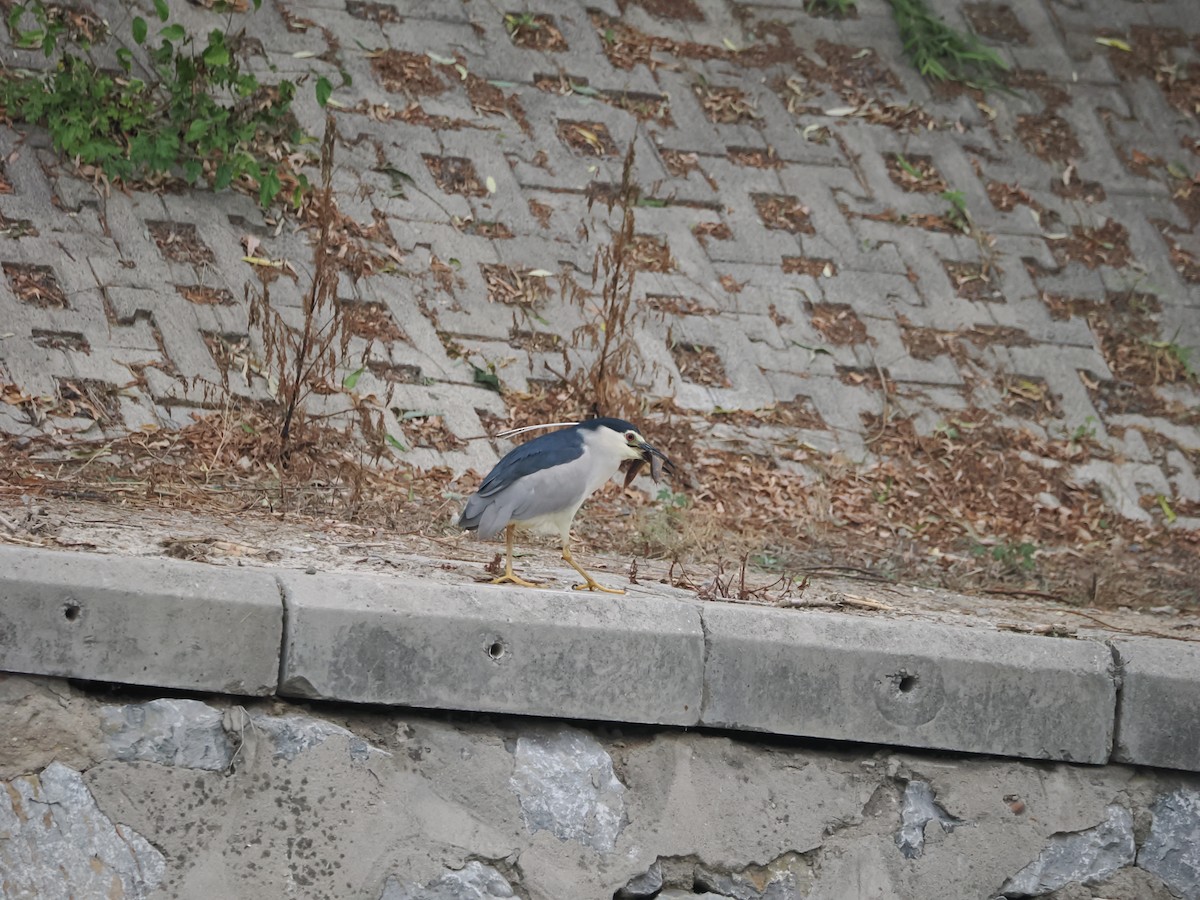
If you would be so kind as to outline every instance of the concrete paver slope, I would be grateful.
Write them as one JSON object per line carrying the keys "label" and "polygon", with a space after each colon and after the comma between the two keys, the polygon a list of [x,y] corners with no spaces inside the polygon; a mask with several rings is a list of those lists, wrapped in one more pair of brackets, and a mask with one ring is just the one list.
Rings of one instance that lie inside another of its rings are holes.
{"label": "concrete paver slope", "polygon": [[[1001,551],[1058,535],[1068,544],[1099,541],[1115,521],[1190,542],[1200,524],[1200,398],[1187,354],[1200,348],[1198,41],[1189,0],[933,4],[955,27],[973,27],[1015,67],[1012,93],[932,89],[905,58],[887,3],[861,0],[851,18],[831,18],[788,5],[682,1],[545,5],[529,23],[479,3],[270,5],[236,19],[249,66],[267,78],[332,75],[340,134],[335,181],[340,211],[368,230],[380,263],[344,278],[337,296],[357,317],[352,349],[369,354],[353,392],[377,400],[404,465],[486,469],[497,450],[477,437],[516,407],[488,388],[490,373],[516,398],[595,358],[577,329],[594,323],[594,305],[560,299],[589,287],[595,251],[612,237],[600,199],[620,180],[624,148],[636,145],[634,176],[650,199],[637,209],[631,375],[646,394],[671,398],[681,417],[708,417],[696,455],[740,452],[808,485],[822,480],[827,461],[904,467],[928,441],[967,447],[985,473],[962,503],[939,509],[922,484],[907,487],[914,520],[885,527],[906,540],[955,522],[958,536]],[[242,240],[252,236],[262,256],[290,261],[302,275],[272,284],[273,303],[296,320],[311,252],[304,232],[238,193],[95,189],[55,156],[39,128],[0,128],[7,241],[0,252],[0,431],[22,439],[46,434],[67,443],[139,429],[178,428],[235,400],[264,401],[273,390],[260,335],[249,321],[244,286],[258,283]],[[305,88],[294,107],[300,126],[320,134],[324,115]],[[173,12],[192,27],[214,27],[210,12],[191,6]],[[40,65],[38,54],[5,48],[18,65]],[[349,397],[323,397],[325,411],[346,411]]]}

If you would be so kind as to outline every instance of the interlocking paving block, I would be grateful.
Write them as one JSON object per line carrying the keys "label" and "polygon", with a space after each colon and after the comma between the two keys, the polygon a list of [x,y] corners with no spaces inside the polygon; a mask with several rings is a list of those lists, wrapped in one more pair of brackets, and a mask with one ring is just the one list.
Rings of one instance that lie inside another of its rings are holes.
{"label": "interlocking paving block", "polygon": [[0,670],[62,676],[80,679],[248,695],[271,694],[276,688],[283,609],[275,578],[264,572],[168,560],[125,558],[0,546]]}
{"label": "interlocking paving block", "polygon": [[1200,649],[1193,644],[1163,640],[1121,640],[1113,642],[1121,666],[1122,688],[1113,758],[1118,761],[1137,764],[1200,771]]}
{"label": "interlocking paving block", "polygon": [[698,722],[702,690],[704,639],[696,606],[685,602],[591,595],[573,592],[517,590],[500,586],[466,586],[363,577],[285,573],[281,577],[288,612],[281,695],[421,707],[692,726]]}
{"label": "interlocking paving block", "polygon": [[709,604],[702,609],[707,647],[703,725],[831,739],[1091,763],[1107,762],[1112,741],[1116,699],[1111,652],[1101,643],[1005,633],[929,623]]}

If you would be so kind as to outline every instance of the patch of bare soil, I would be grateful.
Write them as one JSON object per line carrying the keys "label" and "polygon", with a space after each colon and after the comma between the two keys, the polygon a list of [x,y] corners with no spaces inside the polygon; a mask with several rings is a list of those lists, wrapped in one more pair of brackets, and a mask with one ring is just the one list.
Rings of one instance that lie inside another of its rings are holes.
{"label": "patch of bare soil", "polygon": [[426,166],[440,189],[445,193],[473,197],[488,196],[488,191],[477,175],[474,165],[469,159],[458,157],[423,155]]}
{"label": "patch of bare soil", "polygon": [[787,256],[782,259],[781,268],[785,273],[806,275],[815,278],[825,277],[830,278],[837,274],[838,269],[836,263],[832,259]]}
{"label": "patch of bare soil", "polygon": [[7,262],[2,264],[2,269],[13,292],[19,301],[41,308],[54,309],[68,309],[67,297],[60,286],[52,268],[48,266],[22,263]]}
{"label": "patch of bare soil", "polygon": [[1102,202],[1106,199],[1106,191],[1101,183],[1094,181],[1083,180],[1073,173],[1073,165],[1067,171],[1063,177],[1052,179],[1051,184],[1052,192],[1065,199],[1081,201],[1090,204]]}
{"label": "patch of bare soil", "polygon": [[1017,185],[991,180],[986,183],[985,188],[990,201],[997,210],[1004,212],[1012,211],[1019,205],[1023,205],[1036,212],[1041,216],[1045,214],[1045,208],[1040,204],[1024,189]]}
{"label": "patch of bare soil", "polygon": [[189,302],[198,305],[214,305],[227,306],[234,305],[235,301],[231,293],[226,289],[203,285],[176,285],[175,288],[177,293]]}
{"label": "patch of bare soil", "polygon": [[447,83],[435,72],[433,62],[427,55],[389,49],[371,57],[371,69],[386,90],[397,93],[404,93],[414,98],[439,95],[449,89]]}
{"label": "patch of bare soil", "polygon": [[1121,268],[1133,261],[1127,229],[1117,221],[1109,218],[1102,227],[1090,228],[1077,225],[1072,227],[1070,234],[1066,238],[1047,242],[1059,263],[1078,262],[1092,270],[1101,266]]}
{"label": "patch of bare soil", "polygon": [[710,317],[718,314],[718,310],[706,306],[693,297],[679,296],[647,295],[646,304],[649,308],[665,315],[678,316],[699,316]]}
{"label": "patch of bare soil", "polygon": [[147,221],[147,228],[164,258],[173,261],[198,266],[215,262],[215,258],[211,250],[202,240],[195,225],[188,223],[182,223],[159,221]]}
{"label": "patch of bare soil", "polygon": [[461,219],[456,217],[453,222],[454,226],[463,233],[492,240],[507,240],[515,237],[512,231],[504,222],[477,220],[471,218]]}
{"label": "patch of bare soil", "polygon": [[725,388],[732,386],[716,348],[685,342],[673,342],[669,349],[682,377],[689,382],[706,386]]}
{"label": "patch of bare soil", "polygon": [[693,88],[703,110],[710,121],[717,124],[732,124],[750,122],[760,117],[753,101],[746,92],[737,87],[721,87],[704,84],[697,84]]}
{"label": "patch of bare soil", "polygon": [[815,45],[816,52],[825,63],[824,69],[805,67],[804,73],[837,88],[861,91],[900,90],[901,82],[881,61],[877,53],[863,47],[836,43],[821,38]]}
{"label": "patch of bare soil", "polygon": [[666,241],[653,235],[645,234],[635,234],[628,244],[628,259],[631,267],[639,271],[666,273],[671,271],[674,267],[674,261],[671,256],[669,246]]}
{"label": "patch of bare soil", "polygon": [[374,2],[367,0],[347,0],[346,11],[351,17],[374,22],[379,25],[390,24],[398,24],[403,21],[397,9],[392,5]]}
{"label": "patch of bare soil", "polygon": [[382,303],[341,301],[339,305],[345,329],[351,334],[369,341],[381,341],[385,342],[408,341],[408,337],[395,322],[390,312]]}
{"label": "patch of bare soil", "polygon": [[794,233],[815,234],[815,229],[810,220],[810,210],[795,197],[785,195],[765,194],[752,194],[751,198],[765,227]]}
{"label": "patch of bare soil", "polygon": [[58,350],[79,352],[87,355],[91,353],[91,347],[83,333],[63,331],[56,331],[34,328],[31,335],[34,344],[40,347]]}
{"label": "patch of bare soil", "polygon": [[645,33],[624,21],[594,10],[589,14],[608,60],[614,67],[627,70],[643,64],[653,71],[661,65],[660,56],[666,56],[701,60],[730,58],[731,52],[726,48],[686,41],[678,41]]}
{"label": "patch of bare soil", "polygon": [[1048,112],[1037,114],[1022,114],[1017,117],[1016,134],[1028,150],[1042,160],[1063,162],[1079,158],[1083,152],[1083,148],[1068,123],[1059,116]]}
{"label": "patch of bare soil", "polygon": [[939,194],[949,190],[948,185],[934,166],[931,158],[927,156],[913,155],[890,154],[885,161],[889,176],[893,182],[906,191]]}
{"label": "patch of bare soil", "polygon": [[994,265],[974,262],[961,262],[949,261],[942,264],[958,296],[977,302],[1005,302],[1005,296],[996,283],[1000,272]]}
{"label": "patch of bare soil", "polygon": [[583,156],[602,157],[610,157],[619,155],[617,146],[603,123],[595,122],[579,122],[560,119],[556,128],[559,139],[576,153]]}
{"label": "patch of bare soil", "polygon": [[945,331],[934,328],[916,326],[902,319],[901,338],[906,348],[915,359],[928,361],[940,355],[948,355],[961,367],[968,358],[968,343],[978,348],[994,345],[1025,347],[1033,345],[1033,341],[1026,332],[1015,327],[978,325],[959,331]]}
{"label": "patch of bare soil", "polygon": [[411,441],[413,447],[430,449],[443,452],[460,449],[466,446],[465,442],[456,436],[445,424],[442,416],[415,410],[394,410],[405,436]]}
{"label": "patch of bare soil", "polygon": [[568,49],[568,44],[551,16],[543,14],[521,13],[509,13],[504,16],[504,24],[514,45],[544,52],[560,52]]}
{"label": "patch of bare soil", "polygon": [[1110,46],[1108,50],[1109,59],[1115,70],[1123,79],[1148,78],[1157,83],[1168,103],[1184,115],[1195,116],[1200,114],[1200,65],[1193,61],[1185,61],[1177,55],[1177,51],[1186,51],[1191,39],[1179,29],[1135,25],[1130,27],[1128,34],[1118,34],[1108,30],[1101,31],[1102,36],[1124,42],[1128,50]]}
{"label": "patch of bare soil", "polygon": [[724,241],[732,239],[732,231],[725,222],[700,222],[692,227],[692,231],[701,245],[706,246],[709,239]]}
{"label": "patch of bare soil", "polygon": [[[1162,334],[1156,318],[1162,307],[1154,295],[1135,291],[1109,293],[1102,302],[1045,293],[1041,296],[1054,318],[1085,317],[1094,334],[1112,377],[1105,379],[1094,373],[1080,372],[1080,378],[1100,414],[1136,414],[1161,417],[1190,428],[1200,423],[1200,387],[1186,352]],[[1165,396],[1155,389],[1163,385],[1188,386],[1195,392],[1197,403],[1189,404]]]}
{"label": "patch of bare soil", "polygon": [[850,306],[837,304],[812,304],[810,323],[829,343],[837,345],[851,345],[864,343],[868,338],[866,328]]}
{"label": "patch of bare soil", "polygon": [[549,205],[533,199],[528,199],[528,207],[531,213],[542,228],[549,228],[553,213],[553,208]]}
{"label": "patch of bare soil", "polygon": [[993,2],[969,3],[963,8],[973,31],[986,38],[1007,43],[1027,44],[1030,37],[1028,30],[1023,26],[1010,6]]}
{"label": "patch of bare soil", "polygon": [[732,164],[736,165],[762,169],[777,168],[782,168],[784,164],[777,156],[774,147],[760,148],[730,147],[727,150],[727,157]]}
{"label": "patch of bare soil", "polygon": [[516,269],[503,264],[481,264],[480,266],[487,288],[489,302],[497,302],[532,309],[537,308],[550,294],[545,278],[537,275],[531,275],[529,269]]}
{"label": "patch of bare soil", "polygon": [[[903,214],[891,207],[877,213],[862,213],[856,215],[867,220],[914,227],[937,232],[954,234],[963,232],[963,225],[953,219],[950,214],[919,213],[909,214]],[[843,207],[843,212],[852,217],[856,214]]]}
{"label": "patch of bare soil", "polygon": [[69,379],[58,379],[58,412],[65,416],[89,418],[104,426],[119,426],[122,422],[120,411],[120,404],[116,388],[112,385],[102,381],[75,378]]}
{"label": "patch of bare soil", "polygon": [[1172,264],[1176,270],[1184,280],[1190,283],[1200,283],[1200,262],[1190,253],[1182,247],[1176,237],[1179,231],[1172,223],[1161,220],[1152,220],[1152,224],[1158,228],[1168,248]]}
{"label": "patch of bare soil", "polygon": [[670,22],[676,22],[680,21],[695,23],[703,22],[705,18],[699,6],[692,0],[619,0],[618,6],[623,12],[631,6],[637,6],[644,10],[652,16]]}

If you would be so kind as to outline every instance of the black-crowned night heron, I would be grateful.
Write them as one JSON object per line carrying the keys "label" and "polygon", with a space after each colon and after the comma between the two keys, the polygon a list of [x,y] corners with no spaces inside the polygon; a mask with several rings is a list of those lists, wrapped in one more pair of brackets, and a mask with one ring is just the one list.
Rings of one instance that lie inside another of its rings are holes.
{"label": "black-crowned night heron", "polygon": [[[634,461],[625,478],[626,488],[643,465],[650,462],[652,478],[657,482],[664,467],[670,475],[676,467],[662,452],[650,445],[631,423],[617,418],[595,418],[538,437],[514,448],[499,461],[468,501],[458,525],[486,540],[506,531],[506,573],[491,583],[512,583],[528,587],[539,586],[516,575],[512,567],[513,533],[516,526],[561,535],[563,559],[586,580],[573,588],[619,593],[625,591],[602,587],[572,559],[569,546],[571,522],[586,499],[617,473],[623,462]],[[533,428],[506,433],[516,434]]]}

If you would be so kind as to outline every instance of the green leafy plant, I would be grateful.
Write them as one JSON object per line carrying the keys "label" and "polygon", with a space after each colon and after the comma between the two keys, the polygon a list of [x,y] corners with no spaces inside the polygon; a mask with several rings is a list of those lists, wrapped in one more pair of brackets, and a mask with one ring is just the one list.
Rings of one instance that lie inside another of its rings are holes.
{"label": "green leafy plant", "polygon": [[1070,443],[1081,443],[1087,441],[1094,440],[1097,432],[1096,427],[1097,421],[1094,416],[1089,415],[1085,418],[1084,422],[1075,428],[1070,438]]}
{"label": "green leafy plant", "polygon": [[949,207],[945,215],[946,219],[965,233],[969,233],[971,229],[971,221],[963,192],[955,190],[948,190],[940,193],[939,197],[948,203]]}
{"label": "green leafy plant", "polygon": [[850,14],[856,6],[856,0],[807,0],[805,8],[808,13],[821,12],[828,13],[838,16],[845,16]]}
{"label": "green leafy plant", "polygon": [[1162,494],[1158,494],[1154,499],[1163,513],[1168,524],[1173,524],[1177,518],[1177,515],[1171,506],[1167,497]]}
{"label": "green leafy plant", "polygon": [[1027,572],[1035,568],[1036,564],[1034,558],[1037,548],[1034,544],[1027,542],[1022,542],[1018,544],[1001,543],[990,547],[981,543],[975,543],[971,548],[971,555],[976,558],[988,556],[996,562],[1009,569],[1017,569]]}
{"label": "green leafy plant", "polygon": [[936,436],[942,437],[952,441],[957,440],[960,436],[959,430],[954,423],[942,422],[935,426],[934,432]]}
{"label": "green leafy plant", "polygon": [[954,81],[982,89],[996,88],[1009,68],[1007,62],[993,49],[985,44],[974,33],[955,30],[934,14],[924,0],[890,0],[905,51],[922,76],[939,81]]}
{"label": "green leafy plant", "polygon": [[657,493],[656,500],[668,509],[683,509],[689,507],[691,503],[690,497],[684,492],[674,492],[668,487],[661,487]]}
{"label": "green leafy plant", "polygon": [[[122,71],[106,72],[76,52],[90,45],[86,38],[69,35],[53,8],[38,1],[13,6],[6,22],[18,46],[41,49],[48,57],[62,49],[57,65],[48,72],[8,70],[0,78],[0,102],[10,118],[48,127],[56,150],[81,165],[96,167],[107,179],[128,181],[166,175],[180,176],[192,184],[205,183],[218,191],[239,180],[256,186],[260,203],[268,206],[290,182],[295,203],[307,185],[302,175],[292,175],[285,156],[281,162],[267,154],[284,139],[300,139],[292,130],[289,110],[296,88],[290,80],[267,86],[242,70],[236,56],[237,38],[220,29],[210,30],[202,43],[177,23],[171,23],[167,0],[152,0],[159,27],[152,36],[150,22],[139,16],[133,17],[129,34],[135,45],[147,47],[148,64],[139,66],[130,46],[119,47],[115,54]],[[325,78],[317,87],[318,99],[327,100],[331,89]]]}
{"label": "green leafy plant", "polygon": [[1197,380],[1197,373],[1191,364],[1191,348],[1179,344],[1173,340],[1167,341],[1157,341],[1149,340],[1147,342],[1151,349],[1162,356],[1167,362],[1169,369],[1177,369],[1186,379]]}
{"label": "green leafy plant", "polygon": [[504,25],[510,36],[516,37],[518,33],[524,29],[533,30],[538,30],[541,26],[534,14],[529,12],[523,13],[510,13],[504,15]]}
{"label": "green leafy plant", "polygon": [[926,175],[910,163],[904,155],[897,153],[895,157],[897,164],[911,177],[919,182],[925,180]]}

